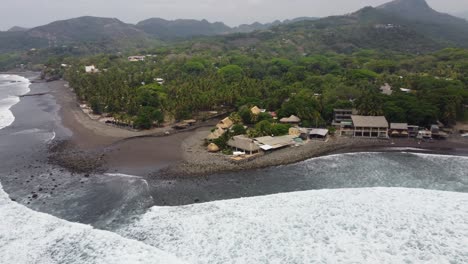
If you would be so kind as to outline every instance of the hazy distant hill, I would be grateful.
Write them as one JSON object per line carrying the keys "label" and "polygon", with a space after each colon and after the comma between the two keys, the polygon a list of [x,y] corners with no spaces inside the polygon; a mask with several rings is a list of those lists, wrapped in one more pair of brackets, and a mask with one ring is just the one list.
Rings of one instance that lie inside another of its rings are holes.
{"label": "hazy distant hill", "polygon": [[397,21],[402,24],[410,26],[415,29],[415,30],[432,38],[444,41],[449,41],[464,46],[468,46],[468,22],[465,20],[451,15],[438,12],[430,7],[425,0],[396,0],[377,7],[378,10],[397,16],[406,20]]}
{"label": "hazy distant hill", "polygon": [[14,26],[12,27],[6,31],[10,32],[20,32],[27,31],[28,29],[28,28],[16,26]]}
{"label": "hazy distant hill", "polygon": [[65,20],[56,21],[46,25],[20,31],[0,32],[0,52],[7,52],[17,50],[36,48],[55,47],[72,44],[88,43],[86,44],[94,43],[92,49],[96,51],[104,51],[113,50],[124,47],[129,47],[137,45],[141,45],[148,40],[148,35],[140,30],[131,25],[114,18],[104,18],[87,16]]}
{"label": "hazy distant hill", "polygon": [[202,20],[180,19],[171,21],[159,18],[151,18],[140,22],[135,26],[139,29],[151,35],[161,39],[184,38],[195,36],[209,36],[230,33],[231,28],[220,22],[211,23],[206,20]]}
{"label": "hazy distant hill", "polygon": [[145,38],[146,34],[133,26],[125,23],[115,18],[104,18],[85,16],[87,17],[82,17],[59,21],[54,22],[49,24],[31,29],[27,31],[28,36],[47,39],[52,41],[63,42],[91,41],[112,40],[119,40],[141,38]]}
{"label": "hazy distant hill", "polygon": [[373,49],[417,53],[429,52],[446,47],[455,46],[468,47],[468,21],[438,12],[429,7],[425,0],[396,0],[375,8],[371,7],[366,7],[356,12],[346,15],[329,17],[311,21],[302,21],[294,23],[284,23],[272,28],[269,32],[256,32],[243,36],[228,37],[231,44],[235,46],[251,47],[265,52],[269,50],[275,53],[285,52],[294,53],[306,53],[330,50],[338,52],[351,52],[361,49]]}
{"label": "hazy distant hill", "polygon": [[247,33],[252,32],[258,30],[265,30],[269,29],[274,26],[277,26],[283,24],[288,24],[297,22],[302,21],[310,21],[317,20],[320,18],[310,17],[299,17],[294,19],[281,21],[279,20],[269,23],[264,23],[264,24],[257,22],[250,24],[243,24],[233,28],[231,30],[232,33]]}
{"label": "hazy distant hill", "polygon": [[275,53],[286,52],[300,54],[305,54],[319,51],[352,52],[362,49],[390,50],[395,51],[417,53],[432,51],[447,46],[420,33],[411,27],[403,24],[402,19],[393,15],[371,7],[366,7],[352,14],[341,16],[334,16],[312,21],[304,21],[276,26],[265,32],[260,31],[251,33],[246,36],[228,37],[233,46],[251,47],[266,52],[271,51]]}
{"label": "hazy distant hill", "polygon": [[290,52],[306,53],[318,50],[331,50],[339,52],[350,52],[359,49],[383,49],[407,52],[424,52],[450,46],[468,47],[468,21],[435,11],[423,0],[396,0],[375,8],[367,7],[349,15],[328,17],[320,19],[305,17],[263,24],[255,23],[231,28],[220,22],[211,23],[205,20],[194,20],[182,19],[170,21],[158,18],[153,18],[142,21],[135,25],[128,24],[114,18],[83,17],[59,21],[27,30],[14,30],[10,32],[0,32],[0,53],[34,48],[59,47],[65,45],[84,46],[83,51],[102,52],[150,46],[156,39],[172,41],[197,36],[225,35],[226,43],[235,47],[240,46],[248,47],[257,46],[275,54],[286,49]]}

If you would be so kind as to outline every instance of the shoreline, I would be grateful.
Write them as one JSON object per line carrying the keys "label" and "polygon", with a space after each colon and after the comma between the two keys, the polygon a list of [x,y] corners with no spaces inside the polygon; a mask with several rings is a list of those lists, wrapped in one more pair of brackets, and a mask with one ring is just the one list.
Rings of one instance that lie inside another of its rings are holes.
{"label": "shoreline", "polygon": [[[384,140],[341,137],[332,137],[328,142],[314,141],[299,147],[291,147],[262,155],[246,161],[231,161],[229,157],[219,153],[208,153],[204,144],[204,139],[215,123],[208,122],[184,131],[178,131],[165,136],[163,132],[172,128],[159,128],[147,131],[132,131],[107,125],[91,118],[82,111],[74,93],[65,81],[55,81],[45,83],[59,106],[59,122],[72,133],[69,138],[62,142],[57,142],[49,148],[52,162],[74,172],[92,173],[96,172],[119,173],[155,178],[199,177],[217,173],[233,172],[267,168],[298,163],[312,158],[335,154],[359,152],[393,152],[392,148],[414,148],[409,152],[419,152],[415,149],[422,149],[421,153],[430,153],[468,156],[468,140],[451,138],[445,140],[419,144],[413,139],[396,139]],[[35,84],[31,78],[31,85]]]}

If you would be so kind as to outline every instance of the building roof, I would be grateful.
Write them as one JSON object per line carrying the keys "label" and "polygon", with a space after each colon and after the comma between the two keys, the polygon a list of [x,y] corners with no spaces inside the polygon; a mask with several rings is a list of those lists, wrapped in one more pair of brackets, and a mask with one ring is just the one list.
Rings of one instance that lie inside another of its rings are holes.
{"label": "building roof", "polygon": [[301,119],[298,117],[294,115],[289,116],[291,117],[285,118],[280,119],[280,122],[283,123],[297,123],[301,122]]}
{"label": "building roof", "polygon": [[260,148],[257,144],[255,144],[253,140],[243,135],[237,135],[239,136],[235,136],[227,142],[228,146],[239,149],[249,152],[257,151],[261,149]]}
{"label": "building roof", "polygon": [[310,133],[310,135],[317,135],[322,136],[324,137],[328,135],[329,131],[328,129],[312,129]]}
{"label": "building roof", "polygon": [[408,124],[406,123],[391,123],[390,125],[390,129],[399,130],[408,130]]}
{"label": "building roof", "polygon": [[262,111],[261,109],[256,106],[252,107],[251,110],[252,114],[257,115],[261,113]]}
{"label": "building roof", "polygon": [[387,95],[391,95],[393,93],[392,88],[388,83],[385,83],[384,85],[380,87],[380,89],[382,93],[383,94]]}
{"label": "building roof", "polygon": [[218,139],[220,137],[225,133],[225,130],[221,129],[222,128],[217,128],[217,129],[208,135],[207,139],[210,140]]}
{"label": "building roof", "polygon": [[260,137],[253,139],[261,145],[262,149],[266,148],[271,149],[277,149],[292,145],[294,144],[294,140],[293,140],[296,136],[287,135],[285,136],[280,136],[274,137],[268,136],[264,137]]}
{"label": "building roof", "polygon": [[218,128],[227,129],[233,126],[233,121],[228,117],[226,117],[226,118],[220,121],[217,125]]}
{"label": "building roof", "polygon": [[381,128],[388,128],[389,124],[384,116],[367,116],[353,115],[351,116],[353,123],[354,127],[362,127]]}

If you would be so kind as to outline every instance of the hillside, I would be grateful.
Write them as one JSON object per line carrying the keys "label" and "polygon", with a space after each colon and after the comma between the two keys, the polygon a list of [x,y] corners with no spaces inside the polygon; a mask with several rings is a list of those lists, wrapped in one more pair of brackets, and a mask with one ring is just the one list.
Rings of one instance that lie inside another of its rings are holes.
{"label": "hillside", "polygon": [[468,47],[468,22],[464,19],[459,18],[448,14],[437,12],[429,6],[425,0],[396,0],[377,7],[377,10],[396,16],[407,21],[400,20],[399,23],[409,26],[418,32],[424,34],[433,39],[443,41],[448,41],[464,47]]}
{"label": "hillside", "polygon": [[65,45],[86,46],[90,47],[95,52],[102,52],[115,50],[125,48],[144,46],[149,43],[148,35],[140,30],[131,25],[114,18],[103,18],[86,16],[77,18],[53,22],[49,24],[26,30],[20,30],[5,32],[0,32],[0,52],[9,52],[37,48],[60,47]]}
{"label": "hillside", "polygon": [[26,31],[29,29],[27,28],[26,28],[18,26],[14,26],[7,30],[9,32],[19,32]]}
{"label": "hillside", "polygon": [[225,34],[230,32],[231,28],[220,22],[211,23],[206,20],[202,20],[180,19],[171,21],[159,18],[152,18],[139,22],[135,27],[153,36],[161,39],[165,39],[184,38],[195,36],[209,36],[216,35]]}

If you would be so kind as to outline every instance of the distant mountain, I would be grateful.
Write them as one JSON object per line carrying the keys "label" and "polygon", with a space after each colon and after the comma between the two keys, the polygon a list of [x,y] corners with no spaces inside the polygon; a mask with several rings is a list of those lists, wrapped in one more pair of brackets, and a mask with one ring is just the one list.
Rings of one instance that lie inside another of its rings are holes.
{"label": "distant mountain", "polygon": [[115,18],[105,18],[85,16],[66,20],[58,21],[42,26],[31,29],[25,32],[30,36],[63,43],[70,42],[91,41],[114,40],[120,40],[140,38],[145,38],[147,34],[137,29],[133,25],[127,24]]}
{"label": "distant mountain", "polygon": [[0,52],[7,52],[35,48],[58,47],[66,45],[82,43],[87,43],[91,49],[97,52],[114,50],[119,48],[142,45],[148,40],[148,35],[140,30],[131,25],[114,18],[105,18],[85,16],[66,20],[56,21],[46,25],[24,30],[15,30],[8,32],[0,32]]}
{"label": "distant mountain", "polygon": [[171,21],[159,18],[151,18],[140,22],[135,26],[140,30],[158,38],[163,39],[184,38],[196,36],[211,36],[215,35],[226,34],[230,32],[231,28],[220,22],[211,23],[206,20],[202,20],[180,19]]}
{"label": "distant mountain", "polygon": [[233,28],[231,30],[232,33],[247,33],[252,32],[258,30],[266,30],[271,28],[272,27],[284,24],[288,24],[303,21],[312,21],[317,20],[320,18],[310,17],[299,17],[289,20],[285,20],[283,21],[277,20],[273,22],[269,23],[264,23],[264,24],[257,22],[250,24],[243,24]]}
{"label": "distant mountain", "polygon": [[398,23],[410,26],[417,31],[434,39],[451,42],[463,46],[468,46],[468,22],[465,20],[448,14],[437,12],[429,6],[425,0],[395,0],[377,7],[376,9],[402,19]]}
{"label": "distant mountain", "polygon": [[16,26],[14,26],[12,27],[6,31],[10,32],[20,32],[27,31],[28,29],[28,28]]}

